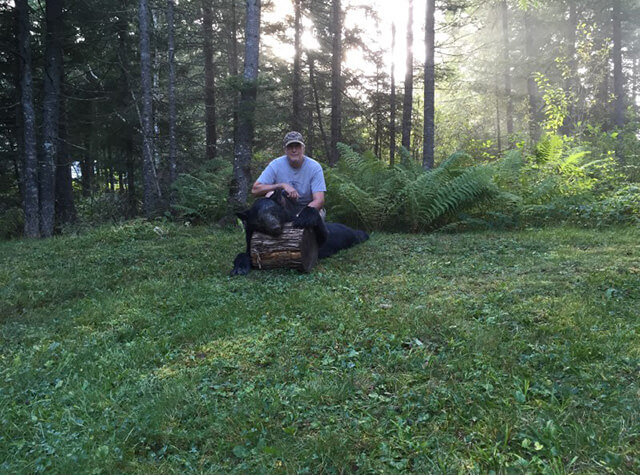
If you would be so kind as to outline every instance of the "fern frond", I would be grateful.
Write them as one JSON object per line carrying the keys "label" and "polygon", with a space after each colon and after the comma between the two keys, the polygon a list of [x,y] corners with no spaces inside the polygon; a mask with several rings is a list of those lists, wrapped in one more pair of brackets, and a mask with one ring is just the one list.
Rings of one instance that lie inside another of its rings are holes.
{"label": "fern frond", "polygon": [[540,140],[536,147],[536,158],[538,162],[542,163],[558,161],[563,155],[565,148],[565,143],[563,138],[554,134],[547,134]]}

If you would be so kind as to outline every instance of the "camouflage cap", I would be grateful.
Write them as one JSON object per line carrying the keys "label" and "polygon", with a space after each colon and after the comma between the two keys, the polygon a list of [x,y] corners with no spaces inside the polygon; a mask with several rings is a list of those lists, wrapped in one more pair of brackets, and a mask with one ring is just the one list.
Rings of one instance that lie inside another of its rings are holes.
{"label": "camouflage cap", "polygon": [[290,144],[294,143],[298,143],[304,146],[304,143],[302,134],[296,131],[291,131],[286,134],[283,140],[283,146],[286,147]]}

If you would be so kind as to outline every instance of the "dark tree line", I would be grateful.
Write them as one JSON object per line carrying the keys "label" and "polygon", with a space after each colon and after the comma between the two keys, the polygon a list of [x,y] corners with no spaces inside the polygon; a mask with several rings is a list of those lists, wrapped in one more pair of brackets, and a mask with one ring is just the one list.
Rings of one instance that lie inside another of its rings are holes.
{"label": "dark tree line", "polygon": [[[345,19],[363,12],[379,26],[382,21],[374,7],[341,0],[326,2],[291,0],[287,17],[265,21],[271,5],[255,0],[172,0],[106,1],[51,0],[36,2],[21,0],[0,5],[0,27],[5,31],[0,66],[4,111],[0,147],[0,179],[6,191],[0,196],[2,217],[20,208],[25,236],[50,236],[57,228],[75,220],[76,210],[107,195],[122,216],[157,216],[171,211],[176,199],[173,186],[179,175],[216,161],[229,163],[233,170],[229,184],[229,212],[245,205],[252,180],[268,158],[280,154],[280,136],[290,127],[306,134],[307,152],[332,167],[339,161],[337,142],[344,141],[361,151],[369,150],[393,167],[398,161],[397,138],[408,153],[401,155],[432,169],[445,154],[495,136],[498,153],[523,140],[534,143],[546,129],[581,135],[588,127],[608,131],[626,128],[637,112],[640,36],[637,29],[640,7],[632,0],[477,1],[406,0],[406,75],[400,84],[395,79],[395,62],[382,59],[398,49],[396,23],[390,24],[391,44],[373,41],[364,27],[352,27]],[[355,49],[371,64],[371,73],[364,76],[344,58]],[[265,46],[264,37],[274,38],[294,51],[289,59]],[[424,31],[425,58],[414,58],[414,31]],[[319,46],[314,49],[303,43],[304,25],[311,23]],[[414,6],[425,7],[426,17],[414,19]],[[471,114],[470,97],[474,100],[476,114]],[[466,28],[479,32],[470,38]],[[413,85],[422,79],[422,89]]]}

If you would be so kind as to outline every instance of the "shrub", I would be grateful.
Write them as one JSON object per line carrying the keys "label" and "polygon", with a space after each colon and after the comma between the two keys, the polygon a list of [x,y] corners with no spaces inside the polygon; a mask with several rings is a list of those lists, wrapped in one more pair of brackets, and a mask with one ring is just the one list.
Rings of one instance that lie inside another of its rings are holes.
{"label": "shrub", "polygon": [[173,207],[183,219],[195,223],[212,223],[224,217],[227,212],[227,199],[232,169],[230,163],[215,159],[207,162],[194,172],[190,174],[180,174],[173,187],[177,195],[177,203]]}
{"label": "shrub", "polygon": [[456,219],[457,213],[473,208],[485,200],[497,198],[500,192],[493,182],[491,168],[484,165],[472,165],[473,159],[466,154],[456,153],[435,169],[425,171],[420,167],[409,162],[389,168],[370,154],[360,155],[344,144],[339,144],[341,159],[337,168],[327,170],[328,192],[328,207],[333,219],[371,229],[406,230],[414,232],[435,229]]}

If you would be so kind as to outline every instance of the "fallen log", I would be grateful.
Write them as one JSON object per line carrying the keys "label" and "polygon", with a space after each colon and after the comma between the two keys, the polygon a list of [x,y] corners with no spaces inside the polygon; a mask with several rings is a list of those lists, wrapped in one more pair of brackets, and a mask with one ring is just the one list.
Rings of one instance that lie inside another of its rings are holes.
{"label": "fallen log", "polygon": [[258,269],[291,268],[304,272],[310,272],[317,262],[318,256],[318,248],[314,231],[310,229],[293,228],[291,223],[286,223],[281,236],[273,237],[262,233],[254,232],[251,239],[250,251],[252,266]]}

